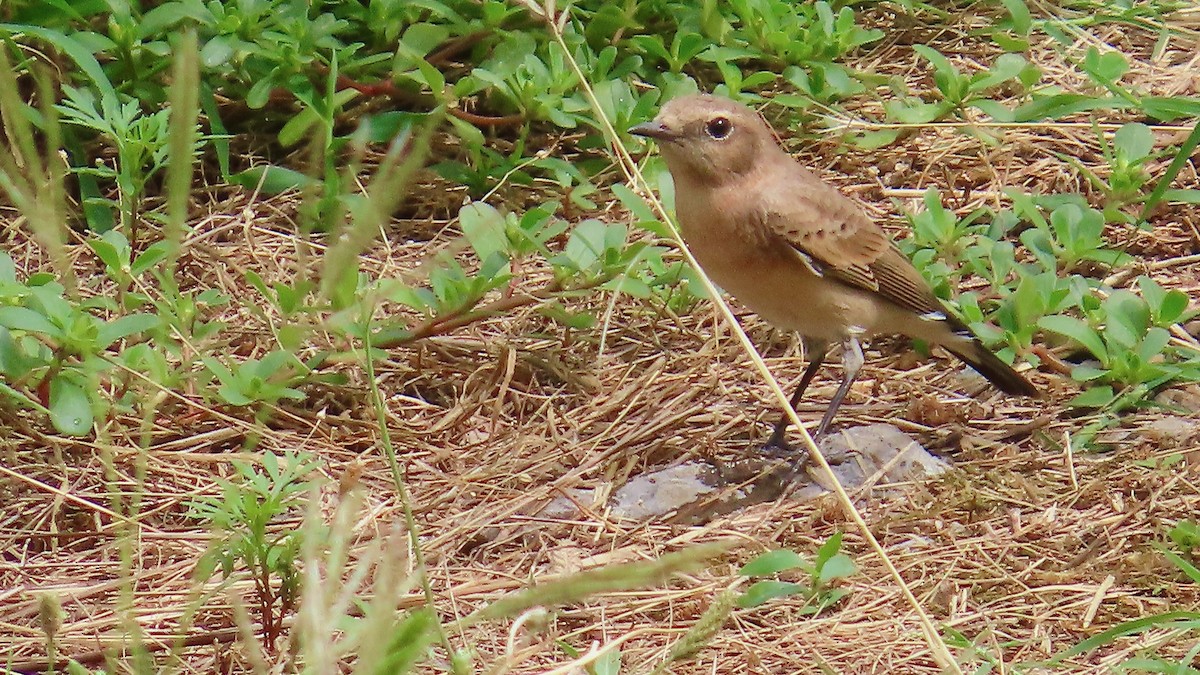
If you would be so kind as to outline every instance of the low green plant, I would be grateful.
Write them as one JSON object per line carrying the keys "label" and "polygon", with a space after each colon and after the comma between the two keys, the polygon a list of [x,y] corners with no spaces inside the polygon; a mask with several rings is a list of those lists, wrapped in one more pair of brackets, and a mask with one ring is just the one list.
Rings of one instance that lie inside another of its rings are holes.
{"label": "low green plant", "polygon": [[1127,404],[1137,404],[1150,393],[1170,381],[1200,381],[1200,352],[1184,347],[1172,346],[1169,327],[1189,316],[1187,295],[1177,290],[1167,291],[1149,278],[1141,277],[1137,282],[1142,291],[1141,297],[1128,289],[1116,289],[1100,300],[1092,295],[1082,304],[1083,318],[1061,315],[1043,317],[1036,322],[1039,327],[1069,338],[1083,347],[1097,363],[1079,365],[1073,369],[1071,377],[1089,387],[1069,404],[1081,407],[1110,407],[1119,398],[1114,388],[1132,388],[1127,396],[1119,397]]}
{"label": "low green plant", "polygon": [[146,313],[119,313],[110,320],[97,315],[106,303],[102,300],[92,304],[76,303],[66,297],[64,287],[44,273],[23,281],[19,280],[11,257],[0,251],[0,373],[5,384],[2,391],[17,402],[48,414],[55,429],[64,434],[79,436],[90,433],[96,418],[107,414],[109,405],[104,394],[112,377],[113,363],[122,361],[121,343],[124,339],[155,329],[159,324],[159,317]]}
{"label": "low green plant", "polygon": [[303,400],[306,396],[295,387],[304,382],[311,370],[289,350],[274,350],[260,359],[252,358],[226,364],[214,357],[206,356],[201,360],[219,383],[215,393],[223,403],[234,406],[254,408],[258,419],[263,419],[274,405],[283,400]]}
{"label": "low green plant", "polygon": [[736,599],[738,607],[753,608],[780,597],[798,596],[804,603],[800,611],[806,614],[817,614],[838,602],[851,592],[847,589],[834,586],[835,582],[857,574],[858,568],[849,556],[841,552],[842,536],[840,532],[835,534],[819,547],[813,560],[809,560],[799,554],[787,549],[779,549],[762,554],[739,569],[740,576],[749,577],[773,576],[796,569],[807,578],[804,582],[791,582],[772,579],[756,581]]}
{"label": "low green plant", "polygon": [[[306,479],[316,467],[315,460],[306,454],[289,452],[280,457],[268,451],[261,455],[261,466],[240,460],[232,462],[235,473],[234,480],[216,479],[221,491],[220,495],[198,497],[189,504],[189,515],[213,529],[213,539],[196,567],[195,578],[201,583],[218,571],[228,580],[241,570],[251,579],[255,593],[254,603],[262,633],[263,643],[271,653],[279,648],[278,639],[283,635],[285,622],[297,605],[301,581],[299,560],[302,543],[300,530],[290,526],[276,526],[277,521],[284,516],[301,514],[305,503],[305,496],[316,483]],[[305,537],[320,537],[318,532],[307,531]]]}
{"label": "low green plant", "polygon": [[640,53],[649,66],[663,65],[671,73],[679,74],[702,53],[717,43],[702,33],[680,30],[670,36],[669,43],[663,34],[653,33],[636,35],[630,38],[631,46]]}
{"label": "low green plant", "polygon": [[[416,311],[421,319],[415,322],[390,319],[380,326],[373,343],[380,346],[393,346],[452,330],[485,317],[520,306],[533,305],[549,317],[576,329],[591,326],[594,316],[568,311],[562,301],[585,290],[600,289],[646,298],[673,282],[673,277],[655,274],[650,266],[661,261],[661,249],[633,238],[626,225],[590,219],[571,225],[555,215],[552,205],[531,210],[522,215],[501,213],[497,208],[481,203],[471,203],[460,210],[459,223],[478,264],[473,269],[453,257],[439,256],[424,285],[389,279],[378,286],[383,297]],[[515,269],[528,267],[527,258],[550,266],[554,279],[537,289],[529,289],[514,274]],[[501,291],[501,297],[484,305],[483,300],[494,291]],[[567,240],[560,247],[550,244],[565,235]],[[661,272],[668,272],[666,265],[657,266]],[[512,292],[520,284],[522,292]]]}
{"label": "low green plant", "polygon": [[[121,226],[127,232],[132,232],[138,220],[148,181],[155,177],[165,165],[168,152],[170,111],[165,107],[147,115],[136,99],[119,99],[114,90],[107,89],[97,96],[93,90],[64,86],[64,101],[57,105],[62,123],[97,135],[116,151],[111,166],[101,162],[88,166],[78,166],[75,172],[116,184],[118,197],[115,203],[108,204],[108,208],[118,214]],[[109,202],[97,196],[92,204]]]}
{"label": "low green plant", "polygon": [[462,92],[485,87],[520,112],[526,123],[532,120],[545,120],[564,128],[575,128],[581,121],[579,113],[587,109],[578,93],[578,77],[568,66],[562,52],[546,43],[539,43],[526,33],[511,33],[498,45],[492,58],[472,69],[468,81],[460,85]]}
{"label": "low green plant", "polygon": [[1015,286],[1011,290],[1003,289],[1001,297],[994,303],[990,313],[985,314],[973,294],[964,294],[960,299],[960,307],[967,324],[987,343],[999,343],[1004,345],[998,352],[1003,359],[1022,356],[1035,364],[1039,362],[1030,350],[1038,333],[1038,321],[1045,316],[1056,315],[1077,306],[1079,297],[1086,292],[1087,284],[1080,276],[1062,278],[1051,272],[1026,272],[1019,273]]}
{"label": "low green plant", "polygon": [[[1149,395],[1169,382],[1200,380],[1200,354],[1185,346],[1171,344],[1170,326],[1190,318],[1187,296],[1180,291],[1168,291],[1147,277],[1137,279],[1141,297],[1129,290],[1107,288],[1098,280],[1071,272],[1095,273],[1096,264],[1104,271],[1130,264],[1132,256],[1109,247],[1104,237],[1106,221],[1103,212],[1087,206],[1080,195],[1033,196],[1010,191],[1014,207],[992,214],[981,208],[961,220],[943,207],[939,193],[931,188],[924,196],[925,210],[909,216],[911,235],[899,243],[935,289],[987,345],[1002,345],[998,352],[1004,359],[1024,358],[1036,364],[1039,360],[1032,348],[1043,330],[1077,342],[1095,362],[1073,368],[1073,377],[1087,388],[1070,405],[1100,409],[1109,415],[1145,403]],[[971,272],[990,282],[990,290],[950,295],[956,281]],[[1024,223],[1025,228],[1018,239],[1024,250],[1000,238]],[[1090,438],[1098,428],[1114,422],[1107,416],[1079,436]]]}
{"label": "low green plant", "polygon": [[1098,263],[1109,268],[1121,267],[1132,261],[1130,254],[1109,248],[1104,236],[1106,221],[1103,213],[1080,203],[1077,195],[1054,200],[1060,202],[1051,208],[1048,219],[1042,215],[1042,210],[1030,197],[1013,194],[1014,211],[1034,226],[1021,233],[1020,240],[1047,270],[1058,270],[1065,274],[1079,270],[1086,263]]}
{"label": "low green plant", "polygon": [[1011,83],[1026,89],[1036,84],[1041,78],[1041,71],[1018,54],[1007,53],[1000,55],[988,70],[968,76],[962,73],[942,54],[928,45],[913,45],[913,50],[932,65],[934,81],[941,99],[935,102],[925,102],[918,99],[902,99],[884,104],[891,119],[910,124],[922,124],[941,119],[951,114],[961,115],[967,107],[976,107],[998,121],[1009,121],[1012,115],[1008,109],[985,95],[989,90]]}
{"label": "low green plant", "polygon": [[905,240],[905,247],[914,253],[921,249],[927,249],[946,263],[957,267],[966,249],[985,228],[978,222],[987,212],[981,208],[960,219],[944,207],[941,192],[935,187],[930,187],[925,191],[923,198],[924,210],[913,214],[905,214],[911,229],[911,236]]}
{"label": "low green plant", "polygon": [[1115,206],[1119,207],[1141,196],[1145,186],[1150,178],[1146,165],[1151,158],[1154,147],[1154,136],[1149,127],[1140,123],[1127,123],[1119,128],[1113,135],[1111,143],[1106,140],[1103,134],[1097,134],[1100,140],[1102,153],[1108,165],[1110,172],[1106,181],[1089,172],[1089,179],[1105,193],[1107,199]]}
{"label": "low green plant", "polygon": [[795,3],[784,0],[733,0],[729,3],[732,24],[729,36],[752,54],[786,65],[806,65],[813,62],[831,61],[852,50],[883,38],[885,33],[878,29],[866,29],[858,25],[853,10],[847,6],[837,8],[825,0],[809,3]]}
{"label": "low green plant", "polygon": [[170,253],[168,243],[161,240],[147,246],[135,255],[129,240],[121,231],[110,230],[87,240],[87,244],[103,264],[106,275],[118,286],[118,306],[127,309],[136,309],[152,301],[143,291],[144,287],[136,287],[144,275],[155,270]]}

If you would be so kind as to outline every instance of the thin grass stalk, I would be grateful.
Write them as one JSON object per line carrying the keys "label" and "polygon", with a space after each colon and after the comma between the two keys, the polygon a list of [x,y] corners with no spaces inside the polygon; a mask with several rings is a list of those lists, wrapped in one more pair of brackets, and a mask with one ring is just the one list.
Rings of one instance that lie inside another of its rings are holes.
{"label": "thin grass stalk", "polygon": [[[407,472],[400,464],[388,429],[386,408],[373,367],[374,359],[370,330],[365,331],[363,360],[367,379],[370,384],[371,402],[375,410],[380,436],[380,442],[384,451],[404,517],[405,527],[409,537],[411,554],[414,562],[414,572],[422,589],[426,605],[431,612],[436,612],[436,599],[429,576],[421,543],[420,531],[416,520],[411,496],[407,486]],[[434,624],[438,640],[446,651],[447,657],[453,662],[454,648],[442,623],[435,620]]]}
{"label": "thin grass stalk", "polygon": [[184,233],[196,157],[197,124],[199,113],[199,61],[197,37],[193,28],[184,31],[176,48],[170,97],[169,138],[166,184],[166,219],[164,227],[164,239],[169,247],[163,273],[166,278],[173,278]]}

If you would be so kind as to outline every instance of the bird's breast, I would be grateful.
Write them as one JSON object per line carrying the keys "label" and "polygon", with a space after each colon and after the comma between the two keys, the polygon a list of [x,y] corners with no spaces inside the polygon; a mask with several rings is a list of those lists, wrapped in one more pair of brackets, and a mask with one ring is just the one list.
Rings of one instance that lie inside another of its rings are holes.
{"label": "bird's breast", "polygon": [[858,299],[854,293],[843,293],[840,286],[831,287],[830,282],[818,276],[802,263],[796,253],[776,240],[768,240],[747,221],[730,217],[726,210],[712,203],[701,208],[687,208],[677,202],[677,213],[684,238],[689,248],[707,275],[719,286],[764,319],[781,328],[797,331],[809,337],[833,341],[843,339],[854,321]]}

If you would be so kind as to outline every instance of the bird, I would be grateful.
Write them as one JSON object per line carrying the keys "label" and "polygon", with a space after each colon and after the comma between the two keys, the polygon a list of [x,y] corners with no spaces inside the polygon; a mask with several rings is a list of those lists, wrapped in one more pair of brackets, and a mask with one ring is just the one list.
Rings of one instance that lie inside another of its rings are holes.
{"label": "bird", "polygon": [[[628,132],[654,140],[674,182],[676,216],[682,237],[700,266],[715,283],[773,326],[799,333],[810,361],[789,404],[794,409],[824,362],[831,344],[841,344],[843,377],[817,429],[816,438],[824,437],[864,362],[860,339],[877,334],[902,334],[945,348],[1007,394],[1038,397],[1037,387],[987,348],[934,294],[927,282],[886,232],[851,199],[799,163],[780,146],[771,127],[756,111],[724,97],[701,93],[675,97],[664,104],[654,120],[635,125]],[[785,449],[789,416],[783,414],[765,447]]]}

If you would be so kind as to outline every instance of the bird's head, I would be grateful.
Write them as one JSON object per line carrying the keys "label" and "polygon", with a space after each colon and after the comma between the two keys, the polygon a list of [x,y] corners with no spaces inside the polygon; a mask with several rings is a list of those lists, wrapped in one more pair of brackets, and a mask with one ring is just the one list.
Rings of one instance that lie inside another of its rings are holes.
{"label": "bird's head", "polygon": [[686,177],[705,184],[717,184],[749,173],[767,152],[778,152],[771,130],[754,110],[725,98],[704,94],[694,94],[673,99],[664,105],[654,120],[631,127],[630,133],[656,139],[672,174],[678,179]]}

